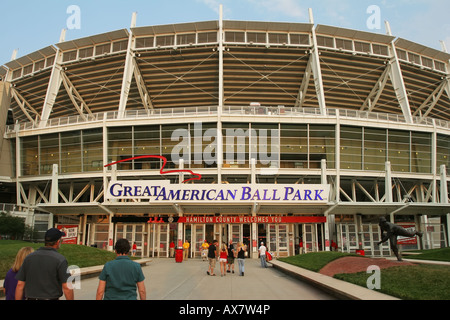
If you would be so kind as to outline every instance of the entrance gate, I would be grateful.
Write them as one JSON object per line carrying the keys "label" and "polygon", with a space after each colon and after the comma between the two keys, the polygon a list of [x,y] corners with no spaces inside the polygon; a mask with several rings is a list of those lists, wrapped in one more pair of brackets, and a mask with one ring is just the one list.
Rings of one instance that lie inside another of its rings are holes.
{"label": "entrance gate", "polygon": [[126,224],[118,223],[116,229],[116,234],[115,239],[127,239],[130,243],[131,247],[136,241],[137,249],[136,256],[142,256],[146,255],[144,244],[144,224]]}

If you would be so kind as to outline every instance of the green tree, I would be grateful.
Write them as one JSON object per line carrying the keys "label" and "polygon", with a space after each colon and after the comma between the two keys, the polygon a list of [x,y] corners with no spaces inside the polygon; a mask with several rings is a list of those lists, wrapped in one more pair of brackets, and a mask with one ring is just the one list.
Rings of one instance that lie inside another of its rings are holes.
{"label": "green tree", "polygon": [[0,234],[3,235],[7,235],[14,238],[15,239],[22,237],[25,231],[25,223],[23,218],[18,217],[14,217],[8,214],[4,213],[0,213]]}

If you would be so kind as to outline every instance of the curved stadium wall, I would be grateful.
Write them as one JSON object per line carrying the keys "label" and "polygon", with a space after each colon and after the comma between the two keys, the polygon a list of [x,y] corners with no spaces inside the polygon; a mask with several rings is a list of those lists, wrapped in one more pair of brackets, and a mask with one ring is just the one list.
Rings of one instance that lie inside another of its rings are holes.
{"label": "curved stadium wall", "polygon": [[[131,215],[143,217],[205,215],[235,215],[326,216],[328,222],[314,231],[320,245],[316,250],[329,248],[329,240],[338,241],[341,248],[358,248],[365,238],[364,227],[375,228],[379,215],[387,215],[397,222],[413,223],[423,229],[432,220],[446,243],[448,203],[448,171],[450,152],[450,105],[449,54],[396,37],[319,25],[269,22],[225,21],[206,21],[191,23],[125,29],[52,45],[6,64],[0,70],[3,89],[2,111],[9,110],[9,124],[5,129],[2,158],[10,158],[3,183],[30,225],[34,223],[40,213],[50,214],[49,224],[79,224],[80,242],[90,244],[117,237],[117,230]],[[111,205],[104,195],[111,180],[167,180],[176,185],[184,177],[177,173],[161,175],[162,159],[141,158],[146,155],[162,156],[169,159],[165,169],[188,169],[202,175],[201,184],[327,184],[331,187],[328,203],[315,206],[289,205],[275,206],[255,203],[235,205],[197,204],[152,206],[124,200],[127,206]],[[100,221],[112,222],[113,217],[119,221],[115,229],[86,230],[86,225],[101,225]],[[287,226],[292,243],[302,237],[302,227]],[[341,242],[345,232],[358,239],[351,247]],[[222,229],[214,229],[213,234],[222,236]],[[115,167],[104,166],[119,161]],[[422,246],[434,247],[432,241]]]}

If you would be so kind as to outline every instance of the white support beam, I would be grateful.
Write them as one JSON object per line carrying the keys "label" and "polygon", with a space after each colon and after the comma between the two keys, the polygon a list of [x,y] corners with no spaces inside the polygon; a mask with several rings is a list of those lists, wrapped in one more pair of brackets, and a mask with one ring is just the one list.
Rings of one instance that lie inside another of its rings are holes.
{"label": "white support beam", "polygon": [[[447,82],[448,81],[444,80],[423,103],[413,114],[413,116],[417,116],[418,114],[423,118],[427,117],[429,114],[434,108],[439,101],[443,93],[444,93]],[[423,109],[427,108],[426,112],[422,114],[421,110],[425,110]]]}
{"label": "white support beam", "polygon": [[[27,118],[35,125],[36,122],[40,119],[40,115],[31,105],[12,85],[11,88],[11,94]],[[35,115],[34,119],[28,111],[30,111]]]}
{"label": "white support beam", "polygon": [[89,116],[94,117],[92,113],[87,104],[77,90],[66,74],[61,70],[61,75],[63,84],[67,92],[69,97],[76,109],[80,115],[84,120],[88,120],[85,114],[85,110]]}
{"label": "white support beam", "polygon": [[392,184],[391,165],[391,164],[388,160],[385,164],[385,202],[388,203],[392,203],[393,201]]}
{"label": "white support beam", "polygon": [[309,86],[310,80],[312,73],[312,55],[310,55],[308,62],[302,81],[298,94],[295,105],[295,108],[301,108],[306,98],[306,94]]}
{"label": "white support beam", "polygon": [[360,110],[363,111],[367,109],[367,111],[371,112],[373,110],[377,103],[386,85],[391,70],[391,66],[389,63],[387,66],[374,87],[362,106]]}
{"label": "white support beam", "polygon": [[[131,84],[136,62],[134,58],[135,38],[131,30],[130,31],[127,48],[126,55],[124,71],[122,82],[121,91],[118,109],[118,119],[123,119],[125,115]],[[136,23],[136,18],[137,14],[135,11],[132,16],[131,29],[135,27]]]}
{"label": "white support beam", "polygon": [[151,100],[150,95],[148,91],[147,86],[144,80],[141,72],[136,61],[134,61],[134,69],[133,71],[137,86],[142,102],[148,114],[149,110],[154,109],[154,107]]}
{"label": "white support beam", "polygon": [[[317,42],[316,31],[316,25],[312,29],[312,40],[313,44],[311,52],[312,58],[311,63],[312,61],[312,69],[316,92],[317,97],[320,110],[322,115],[326,115],[326,105],[324,88],[320,62],[320,55]],[[309,9],[310,23],[314,25],[314,20],[313,16],[312,9]]]}
{"label": "white support beam", "polygon": [[46,94],[42,111],[41,117],[41,121],[39,126],[42,128],[46,126],[51,114],[54,105],[60,88],[62,83],[61,71],[62,69],[61,65],[62,61],[62,53],[59,48],[57,50],[54,63],[50,77],[49,83]]}

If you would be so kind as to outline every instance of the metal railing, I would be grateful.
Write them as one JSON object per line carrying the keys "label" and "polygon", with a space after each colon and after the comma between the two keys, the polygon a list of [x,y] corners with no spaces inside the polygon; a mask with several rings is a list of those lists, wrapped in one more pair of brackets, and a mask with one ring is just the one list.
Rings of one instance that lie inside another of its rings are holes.
{"label": "metal railing", "polygon": [[[198,107],[170,108],[142,110],[127,110],[121,119],[118,118],[119,111],[112,111],[81,116],[81,115],[57,118],[48,120],[46,124],[29,122],[18,123],[18,130],[21,131],[33,130],[39,128],[51,128],[65,126],[85,124],[97,122],[118,120],[167,118],[177,118],[210,116],[214,116],[218,114],[218,106],[202,106]],[[254,117],[265,116],[292,117],[306,117],[335,118],[339,115],[340,118],[344,118],[356,120],[369,120],[374,121],[406,124],[404,116],[400,114],[390,114],[355,110],[343,109],[326,109],[326,113],[322,114],[320,108],[302,108],[279,106],[267,106],[252,105],[248,106],[223,106],[222,115],[229,116],[250,116]],[[437,128],[450,129],[450,122],[443,120],[419,117],[413,117],[413,123],[428,126],[436,125]],[[16,130],[14,124],[7,127],[6,133],[14,133]]]}

